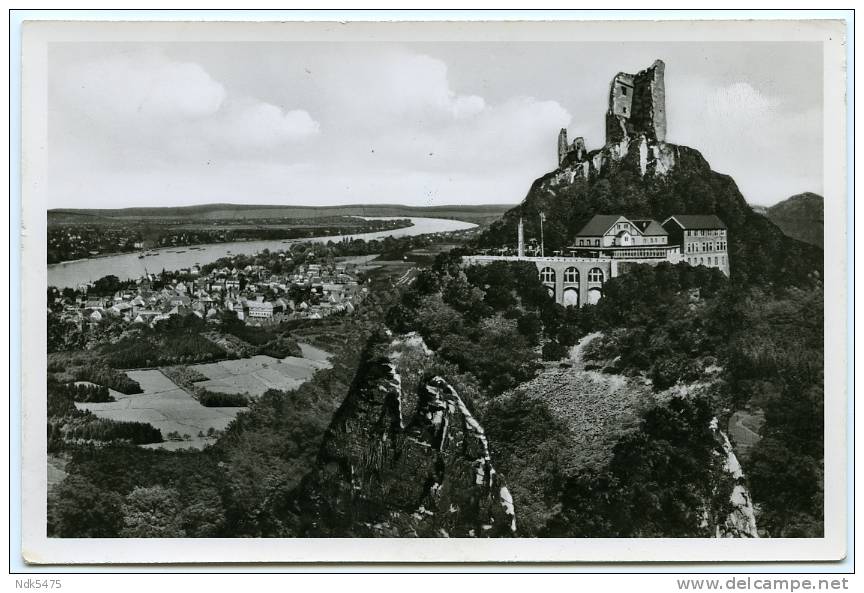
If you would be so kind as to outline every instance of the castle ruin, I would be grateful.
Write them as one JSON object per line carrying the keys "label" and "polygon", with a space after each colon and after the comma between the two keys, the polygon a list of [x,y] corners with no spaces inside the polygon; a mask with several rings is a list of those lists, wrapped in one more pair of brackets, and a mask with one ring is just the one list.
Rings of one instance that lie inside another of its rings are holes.
{"label": "castle ruin", "polygon": [[662,172],[669,169],[674,159],[666,146],[665,63],[658,59],[649,67],[635,74],[620,72],[611,80],[605,124],[605,145],[600,151],[587,152],[583,138],[579,137],[572,144],[568,144],[567,129],[559,131],[557,148],[558,164],[560,168],[571,167],[578,175],[588,177],[591,171],[599,171],[608,161],[622,161],[633,148],[638,151],[640,168],[643,175],[649,170],[656,172]]}
{"label": "castle ruin", "polygon": [[[464,265],[483,265],[498,261],[527,261],[535,264],[541,281],[555,301],[565,306],[578,306],[599,302],[607,281],[631,270],[634,265],[683,264],[713,268],[728,276],[730,272],[728,227],[714,214],[670,214],[663,221],[645,218],[630,218],[622,213],[597,213],[572,237],[570,245],[545,256],[541,226],[539,247],[534,239],[525,242],[525,227],[521,217],[518,222],[515,254],[506,247],[493,254],[487,252],[463,257]],[[645,177],[666,175],[680,159],[679,147],[666,143],[665,64],[657,59],[651,66],[635,74],[619,73],[611,80],[606,118],[606,141],[604,147],[588,152],[582,136],[569,143],[567,129],[560,129],[557,140],[558,169],[540,179],[544,193],[555,195],[555,187],[598,178],[622,169]]]}
{"label": "castle ruin", "polygon": [[614,143],[644,135],[649,143],[665,143],[666,129],[665,98],[665,63],[661,60],[656,60],[650,67],[636,74],[618,73],[613,79],[610,86],[609,107],[606,116],[606,144]]}

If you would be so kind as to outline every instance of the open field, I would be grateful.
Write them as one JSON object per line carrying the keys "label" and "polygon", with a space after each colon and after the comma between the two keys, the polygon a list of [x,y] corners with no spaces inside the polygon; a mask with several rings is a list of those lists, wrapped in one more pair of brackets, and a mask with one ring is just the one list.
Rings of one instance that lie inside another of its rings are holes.
{"label": "open field", "polygon": [[189,394],[177,386],[158,370],[127,371],[129,377],[140,383],[144,393],[128,395],[117,392],[111,393],[117,401],[104,403],[76,403],[77,408],[89,410],[99,417],[120,421],[134,421],[148,423],[161,431],[164,439],[171,432],[176,432],[182,435],[189,435],[190,440],[176,443],[173,447],[171,443],[157,443],[149,446],[156,447],[178,448],[176,446],[200,448],[214,439],[197,436],[199,432],[207,433],[208,429],[223,430],[242,408],[228,408],[206,407],[202,405]]}
{"label": "open field", "polygon": [[431,265],[439,254],[450,251],[454,248],[459,247],[460,243],[435,243],[426,248],[413,249],[406,254],[408,260],[420,264],[427,265]]}
{"label": "open field", "polygon": [[299,343],[303,358],[311,361],[315,361],[323,363],[327,363],[328,367],[330,366],[329,361],[332,355],[325,351],[312,345],[304,343]]}
{"label": "open field", "polygon": [[[211,429],[218,431],[224,430],[239,412],[245,409],[241,407],[205,407],[158,370],[133,370],[125,373],[141,385],[143,393],[131,395],[110,391],[116,401],[103,403],[75,403],[79,409],[90,411],[99,417],[122,421],[132,421],[148,423],[161,431],[164,439],[171,432],[187,435],[189,439],[144,445],[149,448],[179,449],[184,448],[202,448],[215,439],[204,435]],[[252,396],[259,396],[270,388],[288,390],[297,388],[311,377],[317,369],[330,368],[329,353],[308,344],[300,344],[303,358],[291,357],[280,359],[264,356],[189,366],[209,378],[197,384],[210,390],[225,393],[247,393]]]}
{"label": "open field", "polygon": [[206,376],[209,380],[197,382],[194,384],[213,392],[236,394],[247,394],[256,398],[269,389],[290,390],[295,389],[311,378],[316,370],[330,367],[329,362],[296,357],[280,359],[262,355],[257,355],[249,358],[205,364],[191,365],[190,368]]}

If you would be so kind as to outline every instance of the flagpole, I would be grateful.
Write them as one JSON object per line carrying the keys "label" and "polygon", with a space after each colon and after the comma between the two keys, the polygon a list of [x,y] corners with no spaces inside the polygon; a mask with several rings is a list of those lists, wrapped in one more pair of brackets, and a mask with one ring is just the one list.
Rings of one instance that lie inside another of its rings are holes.
{"label": "flagpole", "polygon": [[543,226],[543,222],[545,218],[545,214],[541,211],[539,216],[540,220],[541,240],[541,257],[544,257],[545,253],[544,252],[544,245]]}

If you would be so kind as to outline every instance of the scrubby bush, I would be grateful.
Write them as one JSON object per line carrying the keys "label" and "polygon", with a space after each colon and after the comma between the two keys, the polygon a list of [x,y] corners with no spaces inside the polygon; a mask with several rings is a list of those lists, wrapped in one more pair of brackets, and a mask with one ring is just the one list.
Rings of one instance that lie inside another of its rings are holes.
{"label": "scrubby bush", "polygon": [[126,394],[130,394],[143,393],[139,383],[129,378],[126,374],[97,362],[93,362],[80,367],[76,367],[72,372],[76,380],[81,381],[87,381]]}
{"label": "scrubby bush", "polygon": [[249,399],[247,394],[227,393],[213,392],[204,390],[198,394],[198,401],[203,405],[209,407],[244,407],[248,405]]}

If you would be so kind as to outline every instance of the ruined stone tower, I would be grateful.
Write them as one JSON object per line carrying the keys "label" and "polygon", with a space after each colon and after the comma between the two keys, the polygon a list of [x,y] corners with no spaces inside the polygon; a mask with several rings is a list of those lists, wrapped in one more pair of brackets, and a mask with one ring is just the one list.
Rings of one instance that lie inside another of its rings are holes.
{"label": "ruined stone tower", "polygon": [[572,144],[568,144],[567,128],[562,128],[559,133],[558,140],[558,162],[559,166],[563,166],[568,159],[572,161],[581,162],[587,154],[584,139],[581,137],[577,137]]}
{"label": "ruined stone tower", "polygon": [[610,88],[609,107],[606,117],[606,144],[620,142],[643,134],[650,143],[665,143],[666,129],[665,100],[665,63],[661,60],[656,60],[650,67],[636,74],[620,73],[613,78]]}
{"label": "ruined stone tower", "polygon": [[558,161],[559,165],[563,164],[564,159],[569,151],[569,148],[567,140],[567,132],[566,128],[562,128],[559,133],[557,151],[558,149]]}
{"label": "ruined stone tower", "polygon": [[603,147],[589,152],[582,137],[577,137],[572,143],[568,143],[567,129],[560,129],[557,141],[558,168],[562,179],[571,182],[577,178],[587,179],[594,175],[598,175],[608,167],[627,162],[637,165],[640,175],[663,175],[675,166],[677,150],[675,146],[666,143],[665,82],[665,63],[658,59],[649,67],[635,74],[621,72],[614,76],[610,86],[608,108],[606,115],[606,140]]}

